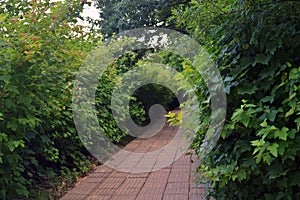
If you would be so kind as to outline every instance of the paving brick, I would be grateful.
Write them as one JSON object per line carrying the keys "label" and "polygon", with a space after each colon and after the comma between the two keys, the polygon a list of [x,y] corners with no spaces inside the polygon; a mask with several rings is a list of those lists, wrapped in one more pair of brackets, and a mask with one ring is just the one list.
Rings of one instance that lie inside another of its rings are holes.
{"label": "paving brick", "polygon": [[168,182],[183,182],[188,183],[189,181],[189,176],[191,176],[187,173],[172,173],[171,171],[169,178],[168,177]]}
{"label": "paving brick", "polygon": [[166,166],[159,170],[167,169],[165,170],[170,170],[171,172],[172,165],[168,165]]}
{"label": "paving brick", "polygon": [[190,188],[190,194],[193,195],[199,195],[197,196],[205,195],[207,191],[204,187],[198,187],[196,188]]}
{"label": "paving brick", "polygon": [[148,146],[141,146],[137,147],[134,151],[136,153],[144,153],[148,152],[148,151],[150,148],[149,144]]}
{"label": "paving brick", "polygon": [[137,200],[159,200],[157,199],[161,200],[163,196],[164,192],[164,190],[165,188],[158,187],[160,188],[142,188],[142,189],[138,195],[137,198]]}
{"label": "paving brick", "polygon": [[167,183],[167,181],[156,182],[148,181],[144,184],[143,188],[149,189],[152,188],[165,188],[165,187]]}
{"label": "paving brick", "polygon": [[154,166],[152,171],[156,171],[161,169],[162,168],[167,169],[171,169],[171,166],[172,162],[170,161],[158,161],[160,162],[156,162]]}
{"label": "paving brick", "polygon": [[161,200],[163,197],[163,193],[157,193],[153,194],[148,194],[138,195],[136,199],[134,200]]}
{"label": "paving brick", "polygon": [[131,152],[134,152],[137,147],[138,146],[129,146],[122,149],[127,151]]}
{"label": "paving brick", "polygon": [[190,171],[190,166],[179,165],[175,166],[177,165],[174,166],[173,164],[171,172],[176,173],[186,173],[190,174],[191,170]]}
{"label": "paving brick", "polygon": [[108,167],[104,165],[101,166],[93,172],[96,172],[94,173],[101,172],[112,172],[113,170],[113,169]]}
{"label": "paving brick", "polygon": [[97,186],[100,188],[107,188],[109,189],[114,188],[118,188],[123,184],[126,179],[125,177],[123,178],[109,177],[104,180],[106,181],[104,181]]}
{"label": "paving brick", "polygon": [[121,169],[125,168],[127,169],[128,168],[132,168],[139,163],[139,162],[141,158],[141,156],[130,155],[130,156],[125,159],[124,160],[124,161],[120,163],[117,167],[119,168],[123,168]]}
{"label": "paving brick", "polygon": [[151,173],[148,178],[145,184],[145,187],[149,185],[149,184],[152,185],[154,184],[159,185],[166,184],[169,176],[169,173],[164,173],[159,172],[155,173]]}
{"label": "paving brick", "polygon": [[89,196],[84,199],[86,200],[110,200],[111,198],[111,196],[96,195],[92,195],[94,196]]}
{"label": "paving brick", "polygon": [[183,194],[187,195],[189,191],[189,184],[187,183],[168,183],[165,191],[165,194]]}
{"label": "paving brick", "polygon": [[144,141],[143,140],[138,138],[139,139],[136,139],[132,141],[127,145],[125,146],[131,146],[129,147],[133,146],[137,147],[141,145],[140,144]]}
{"label": "paving brick", "polygon": [[162,154],[157,157],[156,165],[158,165],[158,163],[163,163],[168,165],[173,164],[175,160],[174,159],[174,153],[165,151],[163,151]]}
{"label": "paving brick", "polygon": [[93,191],[92,192],[90,195],[93,196],[111,196],[115,194],[116,190],[117,189],[112,188],[110,189],[102,188],[98,188]]}
{"label": "paving brick", "polygon": [[181,157],[174,162],[173,166],[189,166],[191,165],[191,161],[190,156],[187,156],[185,155]]}
{"label": "paving brick", "polygon": [[100,183],[104,182],[105,178],[104,177],[100,178],[94,177],[89,177],[85,179],[84,182],[89,183]]}
{"label": "paving brick", "polygon": [[[114,155],[112,163],[115,167],[122,168],[117,170],[111,168],[104,165],[100,167],[96,170],[62,198],[64,200],[86,200],[154,200],[198,200],[205,199],[206,190],[204,185],[197,186],[193,181],[199,174],[191,174],[191,171],[196,168],[199,164],[195,155],[190,154],[186,155],[179,147],[183,142],[177,127],[170,127],[166,125],[161,132],[149,138],[139,139],[135,139],[126,146],[123,150],[135,152],[146,152],[153,156],[147,158],[140,155],[132,154],[129,156],[125,156],[124,151]],[[167,150],[165,145],[169,145],[170,149]],[[144,172],[148,170],[153,170],[150,172]]]}
{"label": "paving brick", "polygon": [[154,155],[156,154],[153,155],[145,156],[141,159],[140,160],[138,164],[144,164],[148,163],[154,165],[155,161],[156,163],[157,157],[159,155]]}
{"label": "paving brick", "polygon": [[127,196],[131,196],[129,195],[136,196],[137,196],[141,189],[142,188],[126,188],[122,187],[118,189],[117,189],[114,195],[119,196],[123,196],[121,195]]}
{"label": "paving brick", "polygon": [[69,194],[64,196],[60,199],[63,200],[83,200],[87,199],[87,195],[71,195]]}
{"label": "paving brick", "polygon": [[150,172],[149,174],[149,172],[145,172],[143,173],[129,173],[127,177],[130,178],[145,178],[149,177]]}
{"label": "paving brick", "polygon": [[120,196],[114,196],[109,200],[135,200],[136,198],[136,196],[127,195],[123,196],[124,195]]}
{"label": "paving brick", "polygon": [[125,178],[129,176],[130,175],[132,174],[130,173],[123,172],[117,171],[115,171],[111,173],[109,177],[120,178]]}
{"label": "paving brick", "polygon": [[166,194],[165,196],[164,194],[163,200],[188,200],[187,195],[181,194]]}
{"label": "paving brick", "polygon": [[137,173],[150,172],[152,171],[152,166],[137,166],[131,169],[132,174],[133,173]]}
{"label": "paving brick", "polygon": [[86,182],[82,182],[79,184],[68,193],[68,194],[73,195],[87,195],[91,193],[95,188],[97,188],[100,183],[94,183]]}
{"label": "paving brick", "polygon": [[127,188],[141,188],[144,184],[146,180],[146,178],[127,178],[123,184],[122,183],[122,187]]}

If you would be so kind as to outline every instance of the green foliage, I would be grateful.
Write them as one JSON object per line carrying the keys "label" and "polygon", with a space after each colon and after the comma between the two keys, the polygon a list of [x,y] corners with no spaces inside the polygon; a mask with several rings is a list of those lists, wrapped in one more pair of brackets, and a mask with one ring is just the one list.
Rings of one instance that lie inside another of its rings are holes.
{"label": "green foliage", "polygon": [[[113,90],[120,84],[122,84],[122,75],[135,66],[137,59],[135,59],[135,54],[131,53],[123,55],[114,61],[103,74],[99,82],[96,93],[96,108],[98,111],[98,120],[101,127],[107,136],[111,141],[118,142],[126,135],[128,134],[128,132],[122,131],[114,120],[112,113],[111,106],[111,101]],[[129,95],[125,98],[131,99],[131,103],[128,109],[129,109],[132,118],[135,119],[136,123],[141,124],[145,121],[145,116],[146,114],[144,108],[139,101],[135,98]],[[126,87],[130,88],[130,85],[126,85]]]}
{"label": "green foliage", "polygon": [[152,83],[153,84],[148,84],[143,86],[136,90],[133,96],[136,97],[139,102],[141,102],[148,114],[148,112],[151,106],[155,104],[159,104],[163,106],[166,110],[170,110],[171,105],[170,105],[175,97],[174,93],[169,89],[165,87],[158,84]]}
{"label": "green foliage", "polygon": [[178,114],[174,112],[170,111],[169,110],[168,114],[164,115],[168,118],[167,122],[168,122],[172,125],[180,125],[182,122],[182,112],[179,112]]}
{"label": "green foliage", "polygon": [[[299,75],[300,71],[300,33],[300,3],[293,1],[274,1],[266,0],[257,2],[244,0],[246,1],[193,1],[187,9],[178,9],[173,11],[173,20],[177,20],[178,26],[184,29],[205,45],[218,65],[223,76],[226,89],[228,106],[226,123],[220,139],[212,152],[206,156],[199,168],[203,177],[202,181],[210,181],[214,189],[211,195],[219,199],[300,199],[299,165],[300,161],[299,133],[300,93]],[[198,134],[191,146],[198,152],[208,123],[209,115],[209,106],[202,105]],[[199,77],[193,80],[203,95],[207,91]]]}
{"label": "green foliage", "polygon": [[175,27],[173,23],[166,20],[171,14],[171,9],[176,7],[185,4],[190,1],[182,0],[157,0],[153,1],[143,0],[96,0],[96,6],[101,12],[100,16],[102,20],[98,21],[96,24],[101,28],[101,32],[106,36],[110,36],[115,33],[119,33],[128,30],[137,28],[150,27],[161,26],[170,28]]}
{"label": "green foliage", "polygon": [[73,122],[72,113],[70,108],[74,73],[80,66],[87,52],[92,46],[88,39],[89,35],[83,32],[81,27],[75,25],[74,16],[81,10],[80,6],[73,5],[73,10],[68,9],[68,5],[57,2],[52,4],[41,1],[6,1],[0,9],[0,67],[0,131],[0,199],[17,199],[30,196],[30,191],[34,185],[54,180],[57,175],[69,174],[73,177],[77,173],[86,171],[86,167],[89,162],[86,157],[86,153],[77,135]]}
{"label": "green foliage", "polygon": [[[43,187],[48,184],[62,180],[59,178],[73,179],[81,173],[85,173],[89,170],[90,162],[87,158],[89,154],[83,146],[75,128],[73,120],[72,107],[73,81],[77,72],[88,54],[95,45],[96,38],[90,33],[86,33],[82,27],[75,24],[75,17],[83,8],[75,3],[64,4],[59,2],[51,3],[39,1],[27,2],[20,1],[16,4],[12,1],[7,1],[1,11],[0,20],[0,44],[1,48],[0,53],[0,131],[0,199],[38,198],[39,191],[36,187]],[[138,59],[134,53],[127,53],[114,61],[99,79],[95,100],[99,123],[108,138],[114,142],[119,142],[127,133],[119,129],[113,118],[111,110],[111,95],[122,74],[133,68]],[[131,115],[141,123],[145,120],[145,112],[140,103],[135,101],[133,97],[127,97],[133,99],[130,109]]]}
{"label": "green foliage", "polygon": [[[101,11],[100,16],[101,20],[94,22],[100,29],[101,33],[103,33],[105,37],[109,37],[127,30],[138,28],[159,26],[160,27],[169,27],[167,28],[175,27],[173,22],[166,20],[171,14],[171,9],[186,4],[190,1],[182,0],[171,1],[169,0],[158,1],[136,0],[127,0],[123,1],[115,0],[97,0],[95,3],[96,7]],[[166,88],[156,84],[149,84],[144,86],[133,94],[134,99],[131,102],[131,106],[136,107],[136,108],[130,111],[137,114],[134,110],[144,109],[146,115],[139,114],[137,116],[133,116],[134,120],[139,124],[147,123],[144,118],[147,118],[149,122],[148,112],[150,107],[154,104],[158,103],[163,105],[167,110],[172,109],[178,106],[176,100],[174,100],[174,94]],[[154,50],[139,50],[123,56],[116,61],[118,72],[124,73],[134,68],[138,60],[145,59],[151,51],[152,54]],[[169,64],[171,66],[175,68],[180,66],[180,57],[166,52],[160,52],[161,56],[159,63]]]}

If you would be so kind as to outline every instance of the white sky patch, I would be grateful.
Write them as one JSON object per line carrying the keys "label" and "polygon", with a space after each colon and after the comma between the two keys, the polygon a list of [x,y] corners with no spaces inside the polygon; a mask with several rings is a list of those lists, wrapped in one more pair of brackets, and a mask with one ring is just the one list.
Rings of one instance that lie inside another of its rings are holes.
{"label": "white sky patch", "polygon": [[[99,10],[95,7],[95,1],[93,0],[87,2],[91,2],[91,6],[89,6],[86,2],[83,7],[83,13],[82,11],[81,15],[85,20],[78,19],[77,25],[78,23],[78,25],[87,26],[87,27],[91,25],[86,21],[87,17],[88,17],[95,20],[100,19],[100,14]],[[64,0],[50,0],[50,2],[54,2],[58,1],[65,2]]]}
{"label": "white sky patch", "polygon": [[[84,5],[83,9],[83,13],[80,15],[84,17],[84,19],[88,19],[86,18],[88,17],[95,20],[100,19],[100,15],[99,11],[95,6],[95,5],[94,1],[91,1],[91,6],[90,6],[86,4]],[[78,24],[81,25],[85,26],[89,26],[89,23],[87,21],[78,19]]]}

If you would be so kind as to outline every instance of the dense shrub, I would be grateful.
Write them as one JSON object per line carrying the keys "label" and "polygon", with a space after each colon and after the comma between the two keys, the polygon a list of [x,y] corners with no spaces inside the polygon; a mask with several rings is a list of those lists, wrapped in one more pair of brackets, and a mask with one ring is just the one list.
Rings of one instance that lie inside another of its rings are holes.
{"label": "dense shrub", "polygon": [[[210,181],[214,190],[212,195],[218,199],[300,199],[300,172],[299,168],[300,158],[300,134],[300,57],[300,33],[300,3],[295,1],[274,1],[266,0],[257,2],[244,0],[246,1],[235,1],[193,2],[188,9],[177,9],[174,13],[173,20],[177,20],[178,24],[206,46],[216,62],[222,74],[225,83],[228,103],[226,123],[220,139],[212,152],[206,156],[199,167],[203,180]],[[192,147],[199,153],[199,149],[209,118],[209,105],[202,104],[201,123]],[[200,85],[199,89],[204,95],[205,88]]]}
{"label": "dense shrub", "polygon": [[88,37],[79,26],[75,26],[73,18],[80,9],[73,5],[73,11],[67,8],[71,5],[63,5],[59,3],[52,4],[33,1],[29,3],[25,1],[7,1],[1,9],[0,22],[0,43],[1,47],[0,54],[0,108],[1,112],[0,125],[0,199],[13,199],[24,196],[29,196],[29,190],[35,185],[49,182],[58,175],[70,174],[74,177],[78,172],[87,171],[88,160],[84,154],[85,151],[76,133],[74,125],[70,106],[71,102],[73,74],[80,66],[87,52],[92,47],[90,41],[82,38]]}
{"label": "dense shrub", "polygon": [[[134,68],[137,61],[133,52],[122,55],[119,57],[111,64],[108,63],[108,69],[104,71],[101,77],[97,88],[96,95],[96,106],[98,113],[98,120],[101,127],[106,135],[111,141],[115,142],[119,142],[122,138],[128,134],[128,130],[121,130],[118,125],[114,120],[112,113],[111,102],[111,98],[113,91],[118,85],[122,84],[122,75],[132,68]],[[125,97],[131,100],[131,102],[129,110],[132,118],[135,119],[136,123],[142,125],[146,118],[146,113],[144,108],[140,102],[135,98],[129,95]],[[126,120],[126,118],[118,120],[122,121]],[[130,84],[125,87],[130,88]],[[126,89],[124,92],[128,90]]]}
{"label": "dense shrub", "polygon": [[[75,24],[82,7],[77,2],[65,4],[58,2],[53,3],[37,1],[28,2],[20,1],[6,1],[0,12],[0,67],[0,185],[0,199],[39,198],[39,193],[36,189],[54,189],[54,182],[70,179],[74,180],[75,176],[88,171],[90,166],[89,154],[83,145],[74,126],[72,108],[73,83],[79,69],[90,51],[95,47],[99,40],[91,33],[86,32],[82,27]],[[118,142],[128,133],[120,130],[113,118],[110,104],[112,91],[123,73],[132,68],[137,59],[127,54],[118,58],[112,63],[108,63],[107,69],[99,79],[95,100],[99,123],[108,138],[114,142]],[[132,103],[130,110],[132,116],[142,123],[144,119],[145,113],[142,106],[132,98]]]}

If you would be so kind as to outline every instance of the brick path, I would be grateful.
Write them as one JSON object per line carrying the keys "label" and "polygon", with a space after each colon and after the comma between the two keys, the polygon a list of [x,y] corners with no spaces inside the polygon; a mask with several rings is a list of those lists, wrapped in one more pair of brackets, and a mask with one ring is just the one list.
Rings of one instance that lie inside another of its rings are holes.
{"label": "brick path", "polygon": [[[206,188],[202,185],[196,186],[194,182],[195,175],[191,172],[195,170],[199,162],[197,161],[196,156],[189,153],[184,153],[181,157],[171,164],[161,169],[151,172],[135,173],[121,172],[103,165],[99,167],[62,198],[62,200],[198,200],[205,199]],[[169,142],[173,138],[178,128],[172,127],[166,125],[162,131],[154,136],[146,139],[135,139],[124,148],[133,152],[145,152],[161,148]],[[153,168],[155,162],[150,162],[146,165]],[[126,163],[132,163],[131,161]]]}

